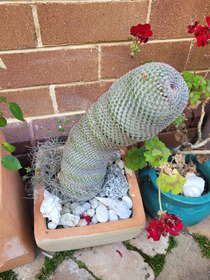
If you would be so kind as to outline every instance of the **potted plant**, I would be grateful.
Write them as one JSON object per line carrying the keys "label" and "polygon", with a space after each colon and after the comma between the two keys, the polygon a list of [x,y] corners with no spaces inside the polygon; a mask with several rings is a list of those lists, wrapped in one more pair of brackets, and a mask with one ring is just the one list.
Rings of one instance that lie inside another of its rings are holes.
{"label": "potted plant", "polygon": [[[32,229],[30,220],[28,200],[24,198],[26,195],[23,183],[18,171],[21,167],[19,160],[10,154],[16,148],[7,143],[3,135],[2,131],[0,131],[1,154],[0,177],[0,245],[1,249],[0,260],[0,272],[6,271],[33,261],[35,257]],[[0,99],[0,103],[6,103],[14,116],[19,120],[24,121],[21,109],[15,102],[7,102],[5,97],[1,96]],[[0,121],[0,127],[5,127],[8,123],[1,112]],[[6,68],[1,59],[0,62],[0,68]]]}
{"label": "potted plant", "polygon": [[[145,222],[145,216],[142,207],[140,193],[130,185],[130,196],[133,201],[133,213],[131,218],[105,223],[95,224],[84,227],[53,229],[48,229],[44,218],[39,211],[43,200],[43,188],[48,189],[52,193],[56,190],[58,195],[72,203],[82,203],[93,197],[95,197],[100,193],[107,170],[108,161],[113,152],[123,147],[132,145],[146,139],[151,138],[177,118],[182,112],[188,101],[188,89],[181,75],[172,67],[164,63],[148,63],[132,70],[116,81],[107,92],[100,97],[97,102],[93,104],[72,129],[64,146],[60,169],[56,176],[51,176],[51,170],[47,175],[42,171],[43,163],[41,159],[36,170],[42,180],[36,180],[34,211],[35,223],[35,238],[38,245],[43,249],[56,251],[68,248],[78,248],[120,241],[134,237],[134,228],[136,236],[142,230]],[[146,43],[152,34],[149,24],[138,26],[142,42]],[[134,173],[127,171],[127,181],[134,180]],[[52,184],[47,183],[51,177],[54,185],[56,180],[57,187],[51,188]],[[172,100],[174,92],[176,93],[176,101]],[[161,104],[164,109],[159,106]]]}
{"label": "potted plant", "polygon": [[[180,142],[179,146],[170,152],[161,141],[158,140],[157,136],[152,139],[145,141],[145,145],[142,148],[129,151],[126,160],[126,166],[135,170],[142,169],[139,173],[141,180],[140,187],[144,204],[148,211],[154,216],[159,218],[150,224],[147,230],[150,234],[148,238],[152,237],[155,240],[159,240],[161,235],[166,236],[167,232],[174,235],[178,235],[172,228],[179,230],[182,228],[182,222],[186,226],[191,226],[205,219],[210,213],[210,191],[209,187],[210,179],[210,163],[207,156],[210,151],[205,149],[205,145],[210,141],[210,137],[202,141],[202,125],[205,114],[205,105],[209,103],[210,97],[210,80],[205,79],[207,74],[203,77],[196,75],[196,69],[199,56],[202,48],[210,42],[210,17],[206,17],[207,26],[198,26],[199,22],[189,26],[189,34],[194,32],[197,40],[197,44],[200,49],[195,64],[194,73],[184,72],[183,75],[189,89],[189,97],[188,108],[195,109],[201,104],[201,115],[198,124],[198,140],[194,143],[190,143],[187,137],[187,133],[184,124],[182,123],[183,117],[182,115],[172,124],[176,130],[175,139]],[[198,186],[202,185],[195,175],[186,181],[185,176],[188,172],[192,174],[194,172],[199,172],[205,177],[207,186],[205,194],[201,196],[201,191],[197,190],[194,182],[192,187],[192,181],[199,181]],[[184,185],[184,196],[180,195]],[[167,162],[168,156],[173,155]],[[150,164],[145,168],[146,162]],[[157,169],[159,173],[159,178],[156,172]],[[171,216],[168,212],[173,213]]]}

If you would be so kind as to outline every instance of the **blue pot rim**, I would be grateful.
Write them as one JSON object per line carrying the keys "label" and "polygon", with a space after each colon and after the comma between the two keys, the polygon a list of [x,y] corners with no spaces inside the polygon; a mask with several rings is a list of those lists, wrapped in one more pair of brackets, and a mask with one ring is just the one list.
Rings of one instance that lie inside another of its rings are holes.
{"label": "blue pot rim", "polygon": [[[176,201],[186,204],[190,205],[205,204],[210,202],[210,161],[204,162],[202,164],[198,163],[195,156],[191,155],[192,160],[196,165],[198,169],[206,178],[208,182],[209,186],[209,188],[208,193],[202,196],[194,198],[190,197],[187,197],[179,195],[175,195],[170,192],[172,191],[170,191],[166,193],[162,191],[161,192],[161,197],[170,198]],[[140,178],[145,176],[149,176],[156,190],[158,191],[158,186],[156,182],[157,178],[157,175],[155,170],[148,167],[141,170],[140,170],[139,174]],[[188,159],[186,161],[190,162],[189,161],[189,157],[191,156],[187,155]]]}

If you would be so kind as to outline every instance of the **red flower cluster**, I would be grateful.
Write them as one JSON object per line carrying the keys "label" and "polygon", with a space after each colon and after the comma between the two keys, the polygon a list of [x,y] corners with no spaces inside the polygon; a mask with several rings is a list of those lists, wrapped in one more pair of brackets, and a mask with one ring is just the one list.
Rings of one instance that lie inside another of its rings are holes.
{"label": "red flower cluster", "polygon": [[148,37],[150,37],[154,34],[153,33],[150,29],[150,24],[146,24],[142,25],[143,24],[139,24],[136,26],[132,26],[130,30],[130,34],[139,38],[140,39],[140,43],[144,42],[145,44],[148,40]]}
{"label": "red flower cluster", "polygon": [[188,33],[192,34],[193,33],[194,33],[197,40],[197,46],[199,47],[203,46],[203,47],[208,43],[210,42],[210,17],[206,17],[206,21],[208,26],[198,26],[199,22],[197,20],[194,25],[189,25],[188,28]]}
{"label": "red flower cluster", "polygon": [[169,214],[168,212],[163,212],[165,213],[162,213],[159,220],[158,221],[155,217],[154,221],[150,222],[148,228],[147,226],[146,230],[149,234],[148,239],[152,237],[154,241],[158,241],[162,234],[165,238],[167,234],[168,233],[175,236],[180,235],[174,230],[181,231],[183,227],[181,220],[181,219],[173,214]]}
{"label": "red flower cluster", "polygon": [[80,215],[81,218],[86,220],[88,226],[90,223],[92,218],[91,217],[87,215],[88,216],[82,215]]}

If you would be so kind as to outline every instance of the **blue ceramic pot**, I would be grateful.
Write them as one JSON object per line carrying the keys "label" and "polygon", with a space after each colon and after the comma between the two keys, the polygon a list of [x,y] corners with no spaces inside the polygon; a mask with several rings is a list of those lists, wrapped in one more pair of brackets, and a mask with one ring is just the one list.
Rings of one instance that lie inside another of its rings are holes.
{"label": "blue ceramic pot", "polygon": [[[162,206],[163,210],[167,210],[170,214],[174,214],[181,218],[184,225],[184,227],[192,226],[198,223],[206,218],[210,215],[210,190],[208,190],[208,193],[200,197],[194,198],[186,197],[178,195],[173,195],[170,191],[166,193],[161,191],[161,198]],[[145,207],[150,214],[154,217],[158,217],[157,212],[159,211],[158,194],[158,187],[156,183],[157,178],[156,171],[150,168],[147,168],[140,170],[139,175],[141,179],[140,188],[143,201]],[[197,168],[206,178],[208,182],[210,189],[210,161],[205,162],[201,164],[196,161],[196,158],[193,154],[191,157],[192,161],[196,164]],[[186,162],[189,162],[191,156],[187,155],[186,158]]]}

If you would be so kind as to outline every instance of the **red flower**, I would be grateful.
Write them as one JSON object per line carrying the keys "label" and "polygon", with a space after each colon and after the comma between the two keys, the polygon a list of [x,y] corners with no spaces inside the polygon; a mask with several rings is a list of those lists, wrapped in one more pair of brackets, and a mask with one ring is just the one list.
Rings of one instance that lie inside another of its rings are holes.
{"label": "red flower", "polygon": [[152,237],[154,241],[158,241],[160,239],[161,235],[165,237],[167,234],[168,233],[175,236],[180,235],[175,231],[181,231],[183,227],[183,225],[180,218],[177,216],[176,216],[173,214],[170,215],[168,212],[163,212],[165,213],[162,213],[159,220],[158,221],[155,217],[154,221],[150,222],[148,228],[147,226],[146,230],[149,234],[148,239]]}
{"label": "red flower", "polygon": [[130,34],[139,38],[140,39],[140,43],[144,42],[145,44],[148,40],[148,37],[150,37],[154,34],[153,33],[150,29],[150,24],[146,24],[142,25],[143,24],[139,24],[136,26],[132,26],[130,30]]}
{"label": "red flower", "polygon": [[88,225],[89,225],[91,221],[91,217],[87,215],[88,216],[82,215],[80,215],[81,218],[86,220],[87,224]]}
{"label": "red flower", "polygon": [[208,43],[209,43],[208,39],[210,39],[210,17],[206,17],[206,21],[208,26],[198,26],[199,21],[196,21],[194,25],[189,25],[188,28],[188,33],[193,34],[191,33],[195,33],[195,36],[197,40],[197,46],[199,47],[203,46],[203,47]]}
{"label": "red flower", "polygon": [[199,22],[197,20],[194,25],[189,25],[188,28],[189,29],[188,33],[192,34],[196,29],[197,31],[197,26]]}

